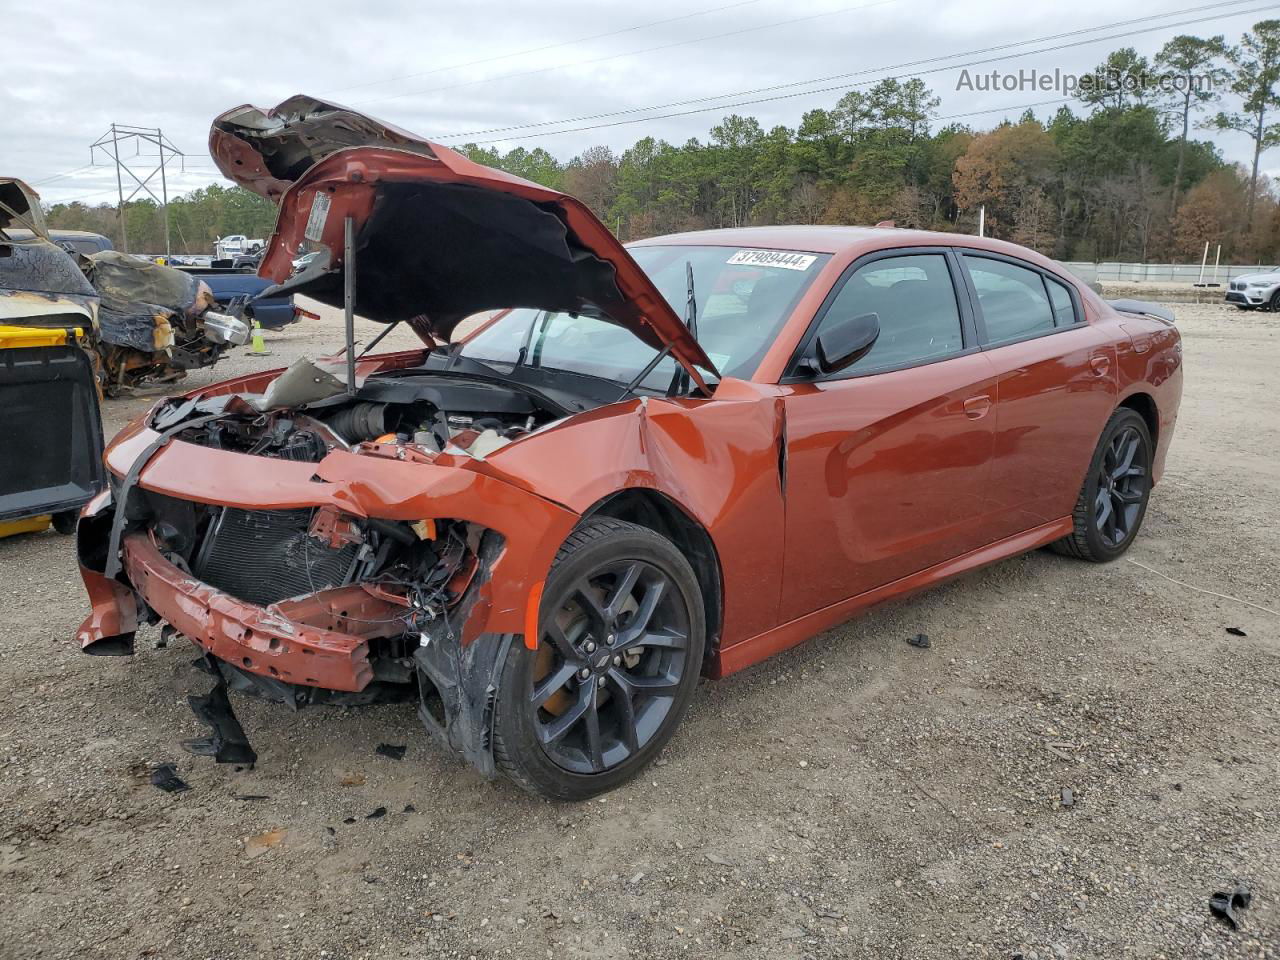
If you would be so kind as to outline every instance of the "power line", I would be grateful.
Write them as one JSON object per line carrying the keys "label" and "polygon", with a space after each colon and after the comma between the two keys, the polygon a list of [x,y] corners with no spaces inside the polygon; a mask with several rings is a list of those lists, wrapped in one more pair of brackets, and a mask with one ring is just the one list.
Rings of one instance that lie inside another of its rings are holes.
{"label": "power line", "polygon": [[321,94],[337,92],[431,75],[533,54],[668,24],[758,3],[761,0],[738,0],[738,2],[635,25],[523,50],[436,68],[425,71],[334,88]]}
{"label": "power line", "polygon": [[[936,63],[957,58],[987,54],[1016,47],[1066,38],[1165,18],[1254,2],[1257,0],[1229,0],[1223,2],[1114,22],[1042,37],[1006,43],[979,49],[879,67],[865,68],[852,72],[696,98],[561,119],[482,129],[444,136],[442,139],[455,140],[466,137],[594,120],[714,101],[805,86],[871,74],[877,74]],[[954,69],[964,65],[954,64],[943,69]],[[1244,14],[1255,11],[1238,11]]]}
{"label": "power line", "polygon": [[56,180],[68,177],[80,172],[91,168],[95,165],[91,163],[74,169],[47,176],[38,180],[30,181],[32,187],[49,183]]}
{"label": "power line", "polygon": [[[479,145],[586,131],[686,116],[831,92],[874,82],[868,80],[728,103],[720,103],[694,109],[588,125],[470,142]],[[1216,14],[1078,41],[1024,52],[1016,56],[1043,53],[1117,39],[1158,30],[1184,26],[1221,18],[1224,14]],[[916,77],[939,72],[989,64],[1011,59],[1008,55],[958,63],[954,63],[912,73],[897,73],[894,68],[880,68],[889,76]],[[1231,12],[1230,16],[1256,13],[1275,8],[1278,4]],[[662,109],[664,104],[637,109],[641,111]],[[818,83],[821,79],[798,83]],[[452,135],[444,139],[457,139],[457,135]]]}
{"label": "power line", "polygon": [[505,74],[456,83],[438,87],[379,97],[355,102],[351,105],[356,106],[451,90],[508,79],[521,78],[576,67],[593,65],[612,60],[665,50],[697,43],[755,32],[893,3],[897,0],[873,0],[866,3],[799,17],[793,17],[769,23],[726,32],[682,40],[633,51],[609,55],[570,64],[559,64],[532,70]]}

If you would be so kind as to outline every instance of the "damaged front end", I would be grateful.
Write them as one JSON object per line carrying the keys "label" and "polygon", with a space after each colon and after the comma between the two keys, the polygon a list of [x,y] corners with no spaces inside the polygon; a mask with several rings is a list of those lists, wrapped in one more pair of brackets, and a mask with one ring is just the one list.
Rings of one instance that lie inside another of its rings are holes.
{"label": "damaged front end", "polygon": [[[218,686],[207,696],[192,698],[192,707],[214,732],[191,749],[224,762],[245,763],[252,751],[230,711],[226,688],[297,708],[316,704],[360,705],[416,699],[426,728],[487,775],[494,771],[489,745],[490,695],[511,643],[520,641],[531,608],[536,616],[536,570],[544,570],[576,516],[499,478],[482,455],[556,418],[554,406],[513,390],[428,375],[415,368],[369,370],[353,395],[331,372],[305,361],[255,390],[166,401],[108,450],[112,488],[88,506],[78,528],[81,569],[94,607],[77,638],[87,653],[129,654],[138,623],[165,621],[165,635],[180,634],[195,642]],[[316,388],[317,373],[331,378],[336,388]]]}

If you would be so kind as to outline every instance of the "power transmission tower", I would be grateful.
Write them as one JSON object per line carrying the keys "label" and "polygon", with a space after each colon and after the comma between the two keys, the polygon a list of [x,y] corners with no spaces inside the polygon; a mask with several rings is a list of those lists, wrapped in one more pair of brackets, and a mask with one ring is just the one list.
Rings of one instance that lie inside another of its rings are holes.
{"label": "power transmission tower", "polygon": [[[143,191],[161,205],[165,229],[165,254],[171,254],[170,227],[167,206],[167,186],[166,167],[169,160],[179,158],[180,167],[185,173],[185,154],[170,142],[159,129],[112,123],[109,131],[91,145],[91,164],[96,163],[100,150],[104,157],[111,160],[116,170],[118,204],[123,252],[129,252],[126,223],[125,204]],[[132,158],[138,166],[138,161],[155,161],[156,165],[142,177],[129,165]],[[127,198],[123,193],[123,174],[127,174],[136,184]],[[161,194],[158,198],[150,184],[159,173]],[[133,158],[121,152],[130,144],[134,146]],[[154,152],[144,149],[144,144],[154,148]]]}

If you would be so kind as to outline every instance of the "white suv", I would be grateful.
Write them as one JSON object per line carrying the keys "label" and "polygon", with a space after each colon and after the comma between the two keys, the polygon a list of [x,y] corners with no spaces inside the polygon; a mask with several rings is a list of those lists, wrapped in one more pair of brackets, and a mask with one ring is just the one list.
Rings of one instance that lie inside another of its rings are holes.
{"label": "white suv", "polygon": [[1239,276],[1229,281],[1225,301],[1235,305],[1240,309],[1267,308],[1280,311],[1280,267],[1274,267],[1262,273]]}

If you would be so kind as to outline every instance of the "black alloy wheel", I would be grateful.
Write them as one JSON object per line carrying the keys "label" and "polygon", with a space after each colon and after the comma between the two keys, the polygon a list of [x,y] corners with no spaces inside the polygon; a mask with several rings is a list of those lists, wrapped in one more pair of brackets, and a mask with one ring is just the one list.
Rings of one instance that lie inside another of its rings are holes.
{"label": "black alloy wheel", "polygon": [[1127,425],[1112,436],[1104,451],[1096,481],[1097,492],[1094,501],[1094,524],[1106,545],[1118,549],[1129,540],[1135,532],[1149,489],[1148,458],[1145,439],[1133,425]]}
{"label": "black alloy wheel", "polygon": [[495,734],[495,758],[500,768],[520,786],[545,795],[565,799],[582,799],[614,787],[636,774],[668,740],[688,704],[702,665],[704,623],[698,584],[687,561],[671,543],[647,528],[615,520],[596,520],[579,527],[562,548],[544,590],[538,647],[535,651],[516,645],[503,672]]}
{"label": "black alloy wheel", "polygon": [[1120,408],[1110,417],[1096,449],[1073,511],[1074,531],[1052,545],[1057,552],[1096,562],[1105,562],[1121,556],[1131,545],[1143,521],[1151,490],[1153,450],[1149,429],[1143,417],[1131,408]]}

